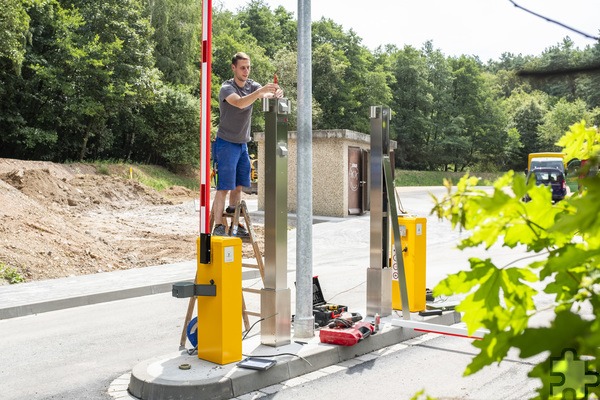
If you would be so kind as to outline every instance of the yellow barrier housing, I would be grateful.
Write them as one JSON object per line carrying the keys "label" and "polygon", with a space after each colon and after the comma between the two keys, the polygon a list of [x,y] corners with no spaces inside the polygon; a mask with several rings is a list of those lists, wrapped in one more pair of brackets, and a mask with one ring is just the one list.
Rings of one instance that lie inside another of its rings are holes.
{"label": "yellow barrier housing", "polygon": [[[401,241],[406,279],[409,307],[410,312],[418,312],[426,309],[426,218],[422,217],[408,216],[399,216],[398,221],[400,229]],[[392,266],[393,270],[392,289],[392,308],[396,310],[402,310],[402,302],[400,297],[399,284],[397,278],[398,270],[395,257],[396,257],[392,233]]]}
{"label": "yellow barrier housing", "polygon": [[198,324],[197,332],[198,342],[198,358],[223,365],[242,360],[242,242],[240,238],[232,237],[211,236],[211,260],[209,264],[200,263],[200,239],[197,240],[198,265],[195,283],[206,285],[213,283],[216,287],[216,296],[197,296]]}

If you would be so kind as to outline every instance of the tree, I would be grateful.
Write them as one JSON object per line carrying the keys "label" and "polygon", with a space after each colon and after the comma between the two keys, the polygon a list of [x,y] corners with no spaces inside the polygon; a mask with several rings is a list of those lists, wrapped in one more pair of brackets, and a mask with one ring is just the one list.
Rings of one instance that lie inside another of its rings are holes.
{"label": "tree", "polygon": [[57,159],[60,126],[67,122],[63,115],[67,105],[68,98],[60,93],[63,87],[70,87],[64,82],[67,78],[60,64],[69,55],[69,48],[73,47],[74,32],[83,22],[76,10],[64,10],[56,0],[50,0],[41,2],[32,2],[27,10],[29,21],[29,39],[26,44],[21,73],[16,72],[9,68],[0,70],[1,82],[0,91],[4,100],[0,106],[0,123],[3,133],[0,137],[0,155],[7,157],[46,159]]}
{"label": "tree", "polygon": [[312,89],[314,98],[316,103],[323,112],[321,119],[313,122],[314,129],[334,129],[342,126],[347,129],[351,128],[343,120],[346,111],[342,93],[344,82],[343,78],[346,69],[350,66],[342,51],[334,49],[333,44],[325,43],[313,48],[312,58],[313,62],[312,72],[313,76],[313,84]]}
{"label": "tree", "polygon": [[[288,122],[289,130],[293,131],[297,129],[297,105],[293,103],[297,100],[298,89],[297,66],[297,52],[292,50],[284,49],[279,51],[275,54],[274,61],[278,76],[280,85],[284,90],[284,96],[292,101],[292,106]],[[322,111],[317,101],[313,97],[312,106],[312,120],[314,125],[321,126]]]}
{"label": "tree", "polygon": [[472,167],[485,171],[506,171],[508,162],[513,159],[506,156],[521,144],[517,137],[517,143],[507,127],[508,117],[506,111],[501,103],[502,99],[502,95],[499,91],[489,73],[483,72],[482,77],[481,95],[482,99],[482,112],[479,116],[479,123],[482,129],[482,133],[476,142],[477,156],[476,162]]}
{"label": "tree", "polygon": [[[540,398],[556,398],[555,386],[562,386],[559,373],[569,374],[569,385],[575,389],[574,398],[581,398],[584,393],[600,394],[600,385],[586,385],[586,375],[579,371],[565,370],[565,351],[572,351],[576,358],[589,355],[588,371],[600,371],[600,232],[600,176],[587,178],[584,183],[586,188],[583,192],[553,205],[550,193],[545,186],[526,185],[523,175],[510,171],[494,183],[493,192],[489,194],[475,186],[479,179],[466,175],[459,181],[455,191],[447,181],[448,194],[437,201],[433,210],[438,217],[446,219],[455,227],[469,231],[470,235],[459,244],[460,249],[481,246],[490,247],[498,243],[508,248],[525,247],[529,255],[506,265],[496,265],[492,259],[470,258],[470,269],[449,276],[437,285],[433,295],[467,294],[456,310],[464,313],[463,319],[470,333],[481,327],[491,331],[481,340],[473,343],[480,351],[466,368],[466,376],[475,373],[487,365],[504,360],[511,348],[519,349],[521,358],[542,357],[543,361],[535,363],[528,376],[541,380]],[[568,158],[589,159],[591,165],[598,165],[600,157],[600,132],[597,127],[589,128],[583,121],[573,125],[560,142]],[[540,291],[552,296],[554,316],[546,326],[535,325],[533,317],[545,311],[535,306],[534,297]],[[521,199],[526,193],[531,197],[531,202],[524,203]]]}
{"label": "tree", "polygon": [[523,56],[522,54],[516,55],[509,52],[505,52],[501,54],[499,61],[492,61],[488,62],[487,67],[488,70],[494,73],[496,73],[503,70],[508,71],[512,71],[520,69],[524,67],[529,62],[534,58],[531,56]]}
{"label": "tree", "polygon": [[275,16],[279,30],[278,32],[280,36],[279,39],[281,43],[282,48],[279,48],[279,50],[286,48],[290,50],[297,50],[297,24],[293,17],[293,13],[289,12],[283,7],[279,5],[274,12]]}
{"label": "tree", "polygon": [[30,1],[22,0],[0,0],[0,9],[2,9],[2,13],[0,13],[0,60],[4,58],[11,63],[15,71],[19,71],[24,58],[26,37],[29,25],[29,17],[26,11],[26,5]]}
{"label": "tree", "polygon": [[428,117],[431,122],[431,130],[425,133],[425,139],[428,155],[427,160],[429,168],[433,170],[443,168],[451,162],[448,154],[446,154],[442,146],[446,138],[446,134],[450,132],[449,128],[453,126],[452,112],[450,108],[452,96],[453,75],[451,67],[447,59],[439,49],[434,49],[432,41],[428,41],[423,45],[423,50],[428,70],[427,79],[430,84],[432,103]]}
{"label": "tree", "polygon": [[313,95],[323,111],[322,125],[314,127],[318,129],[331,129],[344,128],[364,132],[369,131],[368,112],[370,106],[384,104],[388,105],[392,97],[390,90],[387,84],[389,72],[385,71],[376,64],[373,56],[361,43],[362,39],[353,31],[345,32],[341,26],[328,19],[323,18],[313,24],[312,30],[313,62]]}
{"label": "tree", "polygon": [[356,64],[353,64],[351,70],[357,74],[353,77],[349,77],[351,83],[353,78],[363,83],[363,85],[356,85],[354,96],[360,101],[356,103],[355,110],[350,109],[350,114],[354,117],[349,119],[351,128],[360,132],[370,132],[370,124],[366,118],[369,107],[376,105],[386,105],[391,104],[393,97],[391,90],[388,84],[393,80],[392,74],[389,70],[385,70],[365,48],[361,46],[357,50],[360,55],[356,55],[355,59],[362,58],[364,61],[361,71]]}
{"label": "tree", "polygon": [[200,127],[197,98],[190,94],[169,85],[165,85],[159,88],[156,101],[143,109],[144,121],[150,127],[149,134],[142,137],[139,144],[141,154],[145,156],[145,162],[153,163],[172,167],[182,165],[195,166],[199,165],[199,147],[198,134]]}
{"label": "tree", "polygon": [[[540,56],[528,62],[523,69],[541,71],[567,71],[582,64],[583,56],[582,52],[577,49],[573,41],[569,37],[565,37],[562,42],[545,50]],[[532,79],[531,83],[534,88],[545,92],[552,96],[559,98],[563,97],[572,102],[578,96],[576,80],[576,75],[571,73],[561,74],[551,73],[546,76],[540,75],[540,79]]]}
{"label": "tree", "polygon": [[[88,154],[99,155],[115,143],[114,133],[106,123],[114,115],[147,104],[152,100],[155,86],[160,80],[157,73],[152,55],[151,28],[149,20],[143,16],[143,10],[140,0],[112,0],[101,2],[89,2],[85,0],[71,0],[67,5],[79,11],[84,21],[75,32],[76,36],[67,56],[62,63],[56,63],[54,74],[63,74],[69,83],[60,88],[69,99],[69,105],[65,111],[69,124],[63,128],[65,134],[63,148],[68,152],[62,156],[83,160]],[[77,142],[77,153],[73,154],[73,146]]]}
{"label": "tree", "polygon": [[539,141],[540,147],[549,151],[558,151],[559,149],[556,143],[559,140],[572,124],[582,120],[593,121],[597,118],[598,113],[593,113],[588,110],[587,104],[583,100],[579,99],[573,102],[569,102],[562,97],[557,103],[553,105],[543,118],[543,124],[539,126]]}
{"label": "tree", "polygon": [[543,122],[543,118],[547,110],[548,97],[545,93],[538,91],[528,93],[518,90],[512,93],[510,97],[504,100],[503,105],[508,117],[508,129],[515,129],[519,132],[521,145],[521,150],[518,157],[510,167],[517,170],[524,170],[527,165],[527,157],[529,153],[544,150],[539,144],[538,131],[539,127]]}
{"label": "tree", "polygon": [[595,45],[587,47],[584,51],[582,58],[582,65],[592,67],[592,71],[584,74],[577,74],[577,93],[588,105],[591,109],[600,107],[600,91],[596,90],[600,85],[600,68],[598,67],[600,64],[600,42],[597,42]]}
{"label": "tree", "polygon": [[[506,132],[502,130],[503,116],[494,98],[494,92],[482,73],[479,63],[471,57],[462,56],[449,60],[453,71],[451,111],[452,115],[461,119],[461,124],[455,124],[455,130],[452,136],[446,134],[446,146],[445,153],[453,155],[452,163],[455,169],[462,171],[467,167],[472,166],[484,159],[489,158],[490,154],[494,154],[491,149],[503,148],[506,138]],[[457,142],[461,146],[454,146]]]}
{"label": "tree", "polygon": [[398,143],[398,150],[395,155],[397,166],[412,169],[426,169],[430,159],[430,155],[427,150],[427,132],[432,132],[431,120],[428,118],[432,111],[433,107],[432,87],[429,81],[427,61],[420,51],[411,46],[406,46],[392,55],[392,71],[394,79],[391,89],[394,96],[391,107],[394,114],[389,127],[395,132]]}
{"label": "tree", "polygon": [[196,90],[199,84],[198,73],[198,62],[200,55],[200,47],[199,42],[201,34],[201,0],[153,0],[146,3],[146,10],[153,29],[152,40],[154,44],[154,57],[156,61],[156,66],[163,74],[162,80],[176,85],[181,84],[188,86],[193,86]]}
{"label": "tree", "polygon": [[247,30],[256,40],[261,47],[265,49],[265,53],[269,58],[273,58],[277,52],[285,48],[294,49],[296,40],[296,24],[293,20],[292,14],[286,11],[283,7],[279,7],[273,12],[267,4],[262,0],[251,0],[245,7],[241,9],[237,16],[241,24],[242,29]]}

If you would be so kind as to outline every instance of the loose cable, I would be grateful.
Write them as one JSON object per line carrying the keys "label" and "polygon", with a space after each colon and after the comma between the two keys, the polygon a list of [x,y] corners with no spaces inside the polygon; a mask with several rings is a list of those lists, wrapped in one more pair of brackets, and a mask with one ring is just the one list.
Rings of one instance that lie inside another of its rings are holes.
{"label": "loose cable", "polygon": [[286,355],[297,357],[301,359],[307,363],[312,367],[313,365],[305,358],[304,357],[297,354],[291,353],[277,353],[279,354],[263,355],[253,355],[241,354],[245,357],[253,357],[257,358],[266,357],[264,358],[270,357],[274,357]]}

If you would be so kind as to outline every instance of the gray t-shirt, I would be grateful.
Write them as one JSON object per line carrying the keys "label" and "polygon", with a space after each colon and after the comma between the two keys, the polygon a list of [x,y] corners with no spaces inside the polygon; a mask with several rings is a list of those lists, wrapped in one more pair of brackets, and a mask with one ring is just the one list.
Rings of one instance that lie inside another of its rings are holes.
{"label": "gray t-shirt", "polygon": [[235,82],[233,78],[223,82],[219,95],[220,121],[216,136],[233,143],[246,143],[250,141],[250,137],[251,117],[253,105],[250,105],[242,109],[231,105],[225,99],[231,94],[236,93],[241,97],[246,96],[259,89],[261,85],[248,78],[243,88],[239,87]]}

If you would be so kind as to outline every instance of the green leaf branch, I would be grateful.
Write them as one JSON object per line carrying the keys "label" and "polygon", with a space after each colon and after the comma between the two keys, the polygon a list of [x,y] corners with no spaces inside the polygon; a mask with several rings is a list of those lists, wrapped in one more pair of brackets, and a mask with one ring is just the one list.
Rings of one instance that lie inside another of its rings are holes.
{"label": "green leaf branch", "polygon": [[[456,309],[461,312],[470,334],[481,327],[491,331],[482,340],[472,343],[480,351],[466,368],[465,375],[472,374],[491,364],[503,361],[511,348],[519,349],[522,358],[537,357],[528,376],[542,380],[542,385],[538,392],[539,398],[552,398],[552,363],[568,348],[580,356],[585,356],[588,370],[599,371],[600,333],[600,177],[587,175],[580,180],[581,191],[556,204],[552,204],[550,191],[545,187],[526,182],[523,175],[510,171],[495,182],[490,191],[477,187],[478,178],[466,174],[454,187],[450,181],[444,182],[448,192],[439,199],[434,197],[434,206],[431,213],[450,222],[453,228],[468,232],[468,236],[457,245],[461,249],[483,246],[488,250],[495,245],[524,250],[528,255],[499,268],[491,259],[470,258],[470,268],[448,276],[434,288],[434,295],[466,295]],[[597,166],[600,152],[600,134],[597,127],[587,127],[584,120],[573,125],[557,144],[563,147],[567,159],[587,160],[585,173]],[[531,320],[533,316],[549,309],[545,306],[538,309],[534,300],[540,291],[551,296],[554,314],[544,327]],[[583,378],[576,382],[578,395],[586,391],[586,382]],[[600,386],[587,385],[588,393],[600,394]],[[526,194],[532,201],[521,201]]]}

